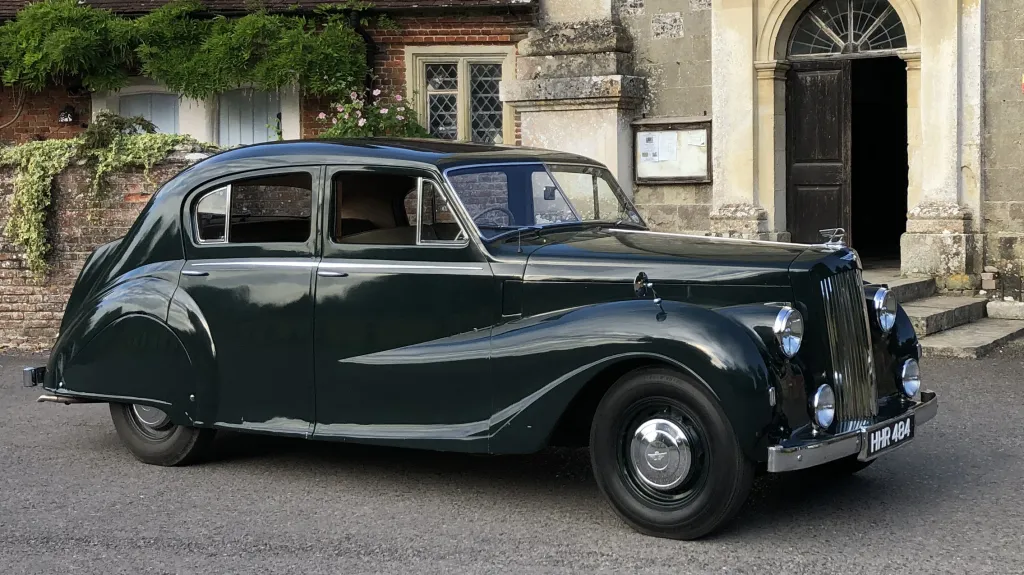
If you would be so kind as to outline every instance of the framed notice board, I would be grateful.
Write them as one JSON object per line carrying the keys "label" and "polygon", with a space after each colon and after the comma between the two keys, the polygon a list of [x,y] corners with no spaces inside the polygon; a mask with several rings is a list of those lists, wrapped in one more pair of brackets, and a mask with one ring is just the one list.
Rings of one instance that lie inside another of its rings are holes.
{"label": "framed notice board", "polygon": [[634,140],[634,178],[636,183],[706,183],[711,181],[711,121],[706,117],[694,118],[647,118],[633,122]]}

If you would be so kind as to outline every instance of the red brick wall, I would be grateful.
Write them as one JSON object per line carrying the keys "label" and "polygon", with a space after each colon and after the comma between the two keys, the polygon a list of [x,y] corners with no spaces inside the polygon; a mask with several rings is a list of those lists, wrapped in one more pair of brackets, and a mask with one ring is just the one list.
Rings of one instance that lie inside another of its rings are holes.
{"label": "red brick wall", "polygon": [[[27,94],[22,112],[13,123],[0,130],[0,143],[19,143],[36,139],[45,139],[73,137],[84,130],[80,124],[90,122],[91,112],[91,97],[87,95],[74,97],[69,96],[66,87],[50,87],[38,94]],[[9,123],[14,116],[16,102],[12,89],[0,87],[0,127]],[[58,124],[58,114],[68,105],[73,106],[78,116],[78,123],[65,126]]]}
{"label": "red brick wall", "polygon": [[[369,30],[377,46],[374,69],[377,85],[388,91],[406,96],[406,73],[404,47],[410,45],[504,45],[515,44],[524,37],[533,25],[533,16],[529,14],[468,14],[436,16],[428,15],[393,17],[398,26],[399,30]],[[302,104],[302,138],[312,138],[320,134],[325,126],[316,119],[317,114],[328,110],[330,102],[307,97]],[[516,114],[516,142],[520,142],[519,118]]]}
{"label": "red brick wall", "polygon": [[[81,266],[95,247],[124,235],[157,186],[149,183],[139,171],[112,175],[107,179],[109,198],[97,205],[91,205],[84,197],[89,184],[89,173],[81,168],[71,168],[57,178],[53,191],[51,223],[52,250],[50,258],[51,270],[46,277],[35,277],[28,269],[18,248],[10,244],[5,236],[0,235],[0,348],[11,347],[29,350],[49,348],[56,336],[67,300]],[[13,175],[10,169],[0,169],[0,225],[6,224]],[[149,176],[153,183],[162,183],[186,166],[179,162],[168,162],[155,167]]]}

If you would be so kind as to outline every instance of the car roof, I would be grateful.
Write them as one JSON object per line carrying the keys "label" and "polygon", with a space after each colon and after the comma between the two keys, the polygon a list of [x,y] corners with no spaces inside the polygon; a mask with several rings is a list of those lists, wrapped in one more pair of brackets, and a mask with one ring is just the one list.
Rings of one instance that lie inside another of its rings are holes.
{"label": "car roof", "polygon": [[299,140],[263,143],[231,149],[215,155],[200,163],[207,165],[244,160],[257,160],[261,158],[305,157],[317,163],[329,162],[333,158],[341,159],[392,160],[432,165],[442,170],[463,165],[509,162],[544,162],[583,163],[596,166],[601,164],[591,159],[573,154],[535,148],[442,141],[437,139],[364,138],[360,139],[314,140]]}

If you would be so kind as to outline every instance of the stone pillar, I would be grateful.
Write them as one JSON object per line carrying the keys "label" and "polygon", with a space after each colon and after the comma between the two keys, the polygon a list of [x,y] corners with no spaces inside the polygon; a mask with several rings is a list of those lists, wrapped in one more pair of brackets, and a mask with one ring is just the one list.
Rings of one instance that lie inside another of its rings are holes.
{"label": "stone pillar", "polygon": [[758,202],[757,158],[756,154],[758,103],[756,74],[753,66],[756,40],[754,32],[756,24],[754,0],[712,0],[712,187],[711,231],[713,235],[768,239],[770,229],[768,212]]}
{"label": "stone pillar", "polygon": [[[566,151],[593,158],[607,165],[627,193],[632,194],[633,176],[633,147],[631,122],[636,116],[645,92],[645,79],[633,75],[632,41],[626,30],[611,17],[599,20],[561,21],[562,17],[568,18],[573,11],[558,10],[559,2],[548,2],[545,17],[549,21],[518,44],[516,80],[501,82],[501,98],[521,114],[522,145]],[[593,0],[589,3],[601,5],[603,0]]]}
{"label": "stone pillar", "polygon": [[911,54],[904,57],[908,64],[908,126],[910,169],[909,208],[907,230],[901,239],[901,266],[903,275],[933,275],[942,290],[971,290],[977,287],[982,267],[983,240],[974,231],[971,211],[965,204],[963,183],[961,179],[961,130],[964,121],[963,90],[963,69],[961,61],[961,0],[933,0],[921,14],[921,47],[919,72]]}
{"label": "stone pillar", "polygon": [[766,213],[770,240],[789,241],[790,235],[787,231],[786,208],[786,112],[785,103],[786,75],[790,65],[786,62],[770,61],[754,63],[757,75],[758,115],[756,150],[757,166],[756,179],[759,201]]}

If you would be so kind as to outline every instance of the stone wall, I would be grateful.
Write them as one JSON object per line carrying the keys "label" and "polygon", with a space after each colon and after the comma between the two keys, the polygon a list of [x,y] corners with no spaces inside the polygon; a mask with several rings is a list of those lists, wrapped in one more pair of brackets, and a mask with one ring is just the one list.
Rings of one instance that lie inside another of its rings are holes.
{"label": "stone wall", "polygon": [[[646,117],[711,117],[711,0],[614,0],[620,2],[619,17],[634,39],[635,66],[639,75],[647,77],[648,91],[640,111]],[[704,233],[711,229],[709,217],[711,209],[711,184],[689,184],[685,185],[637,185],[634,190],[635,200],[645,219],[654,229],[689,233]]]}
{"label": "stone wall", "polygon": [[987,265],[995,267],[1004,275],[1020,275],[1024,262],[1024,85],[1024,0],[1004,0],[986,3],[984,61],[984,130],[982,143],[984,186],[982,205],[983,230],[986,234],[985,259]]}
{"label": "stone wall", "polygon": [[[28,350],[45,349],[52,344],[58,332],[64,308],[80,268],[95,247],[124,235],[159,184],[165,181],[185,167],[184,161],[174,159],[157,166],[152,170],[148,181],[139,171],[112,175],[107,179],[108,199],[94,205],[86,200],[90,174],[81,168],[70,168],[56,179],[53,191],[53,209],[50,219],[51,241],[50,272],[44,277],[35,277],[28,269],[19,249],[0,234],[0,348],[10,347]],[[13,191],[11,170],[3,169],[0,173],[0,230],[6,227],[10,197]]]}

